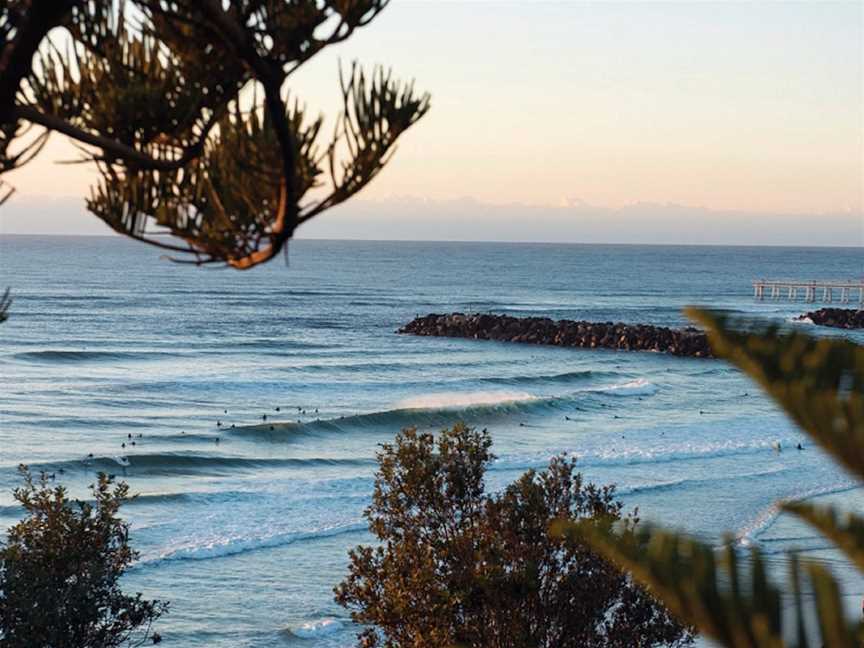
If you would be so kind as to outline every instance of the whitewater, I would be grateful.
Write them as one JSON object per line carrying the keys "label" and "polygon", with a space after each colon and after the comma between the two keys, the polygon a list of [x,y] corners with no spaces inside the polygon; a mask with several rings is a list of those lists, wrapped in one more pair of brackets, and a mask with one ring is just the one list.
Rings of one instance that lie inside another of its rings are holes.
{"label": "whitewater", "polygon": [[458,421],[489,429],[495,442],[487,487],[498,490],[528,469],[542,469],[554,455],[572,456],[591,481],[616,484],[621,499],[644,519],[660,521],[719,544],[725,533],[743,547],[760,545],[782,571],[785,551],[796,546],[839,571],[852,609],[859,609],[864,583],[825,540],[778,512],[776,501],[804,498],[861,510],[861,485],[829,460],[744,376],[719,360],[397,335],[394,331],[417,315],[458,311],[684,326],[682,306],[700,303],[826,335],[846,335],[864,343],[861,333],[825,330],[791,319],[808,309],[803,303],[753,302],[750,280],[757,277],[841,278],[862,273],[861,249],[611,246],[295,241],[287,265],[278,261],[248,273],[206,270],[172,264],[145,247],[111,237],[5,237],[0,237],[0,284],[14,291],[13,318],[0,328],[0,526],[7,527],[22,515],[12,497],[20,462],[54,475],[81,497],[99,470],[118,475],[140,495],[124,509],[140,559],[124,580],[126,588],[171,602],[171,612],[158,625],[166,646],[223,648],[283,646],[333,648],[351,646],[357,629],[332,599],[332,589],[346,573],[348,548],[372,541],[362,516],[371,496],[377,450],[405,426],[433,432]]}

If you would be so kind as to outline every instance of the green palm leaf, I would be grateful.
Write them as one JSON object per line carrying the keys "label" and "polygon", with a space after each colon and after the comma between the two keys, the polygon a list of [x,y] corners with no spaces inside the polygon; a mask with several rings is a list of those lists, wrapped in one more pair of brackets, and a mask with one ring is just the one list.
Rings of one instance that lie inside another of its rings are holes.
{"label": "green palm leaf", "polygon": [[[844,618],[841,591],[835,578],[823,565],[789,556],[790,583],[782,589],[769,581],[760,550],[752,548],[745,566],[730,542],[720,551],[685,535],[644,525],[638,533],[621,533],[573,523],[565,524],[565,533],[579,535],[604,556],[630,572],[668,606],[673,613],[723,645],[733,648],[771,648],[791,645],[801,648],[809,647],[805,600],[802,596],[802,572],[812,590],[821,643],[832,648],[861,648],[861,640]],[[799,331],[781,332],[777,326],[739,328],[724,314],[689,308],[688,315],[706,328],[715,353],[746,372],[820,445],[850,471],[864,478],[864,347],[840,338],[814,338]],[[864,572],[864,518],[852,515],[840,516],[836,510],[803,503],[784,503],[783,509],[799,516],[835,542],[859,568]],[[784,613],[780,594],[791,590],[793,606]]]}
{"label": "green palm leaf", "polygon": [[835,543],[860,570],[864,572],[864,517],[849,513],[841,513],[833,507],[818,506],[803,502],[791,502],[782,504],[783,509],[790,512],[803,519]]}
{"label": "green palm leaf", "polygon": [[643,524],[636,533],[621,534],[585,524],[569,524],[564,533],[575,535],[588,542],[605,557],[630,573],[664,603],[678,618],[699,628],[702,633],[726,646],[737,648],[779,648],[784,646],[781,631],[781,591],[769,582],[760,552],[754,548],[750,554],[750,574],[744,574],[733,546],[728,543],[719,553],[714,547],[682,534]]}
{"label": "green palm leaf", "polygon": [[[605,557],[630,573],[656,596],[681,620],[695,626],[705,635],[730,648],[809,648],[808,633],[801,592],[801,566],[794,554],[790,560],[790,580],[793,600],[792,619],[784,617],[781,588],[770,581],[761,552],[753,547],[746,561],[741,560],[732,544],[727,542],[720,550],[683,534],[648,525],[636,533],[618,533],[587,524],[567,524],[563,533],[579,536]],[[855,629],[844,620],[840,586],[829,570],[808,560],[804,565],[807,577],[812,586],[822,644],[834,648],[860,648]],[[793,621],[794,633],[783,632],[784,622]]]}
{"label": "green palm leaf", "polygon": [[860,643],[856,642],[855,632],[847,624],[844,618],[840,587],[828,569],[815,563],[807,563],[807,568],[814,591],[819,623],[823,644],[835,648],[860,648]]}

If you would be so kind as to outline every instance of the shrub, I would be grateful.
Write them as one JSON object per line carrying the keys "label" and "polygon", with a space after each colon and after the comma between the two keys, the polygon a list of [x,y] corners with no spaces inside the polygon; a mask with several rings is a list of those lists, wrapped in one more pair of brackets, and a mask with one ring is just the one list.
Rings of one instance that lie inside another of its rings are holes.
{"label": "shrub", "polygon": [[149,639],[156,643],[161,639],[158,634],[150,634],[151,626],[167,609],[167,603],[144,600],[141,594],[127,595],[120,590],[118,580],[137,555],[128,542],[128,524],[118,517],[119,507],[129,499],[128,486],[100,473],[97,483],[91,486],[94,502],[70,501],[63,486],[50,487],[46,475],[35,481],[25,466],[20,466],[25,485],[15,490],[15,499],[26,509],[27,517],[9,529],[5,543],[0,544],[0,644],[5,648],[105,648],[140,645]]}
{"label": "shrub", "polygon": [[410,648],[458,646],[482,648],[559,648],[597,646],[630,648],[691,643],[691,635],[652,596],[582,542],[549,531],[561,519],[591,520],[604,527],[616,522],[631,530],[639,523],[634,514],[624,516],[611,486],[600,488],[584,482],[574,463],[558,456],[543,472],[529,471],[499,494],[485,493],[484,475],[493,458],[489,433],[458,425],[437,437],[408,428],[397,436],[395,444],[382,446],[371,507],[366,510],[369,527],[381,542],[378,547],[360,546],[350,552],[349,576],[335,590],[337,602],[350,610],[355,622],[372,626],[359,635],[359,645]]}

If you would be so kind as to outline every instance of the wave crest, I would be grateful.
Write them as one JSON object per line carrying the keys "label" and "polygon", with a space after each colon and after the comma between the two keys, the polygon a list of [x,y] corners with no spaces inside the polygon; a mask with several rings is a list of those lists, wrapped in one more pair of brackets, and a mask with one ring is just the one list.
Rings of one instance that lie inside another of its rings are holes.
{"label": "wave crest", "polygon": [[159,360],[180,355],[178,353],[162,351],[99,351],[77,350],[40,350],[20,352],[5,356],[6,358],[18,361],[41,364],[72,364],[90,362],[112,362],[134,360]]}
{"label": "wave crest", "polygon": [[[729,441],[701,444],[676,444],[635,449],[631,448],[620,451],[613,449],[598,451],[564,451],[563,454],[576,457],[579,466],[608,466],[650,464],[707,459],[740,455],[745,455],[773,451],[774,441],[738,442]],[[556,453],[549,452],[523,456],[502,456],[491,466],[491,470],[523,470],[545,468]],[[781,439],[782,444],[789,444],[791,440]]]}
{"label": "wave crest", "polygon": [[425,410],[458,409],[486,405],[495,405],[536,400],[537,397],[525,392],[443,392],[408,398],[397,403],[395,410]]}
{"label": "wave crest", "polygon": [[378,430],[382,428],[401,429],[407,427],[444,427],[460,421],[470,424],[496,418],[537,415],[572,411],[574,407],[598,398],[651,395],[658,391],[658,386],[642,379],[622,383],[589,387],[567,394],[552,396],[538,396],[525,392],[506,391],[496,392],[446,392],[423,395],[400,401],[394,409],[308,422],[277,422],[232,428],[229,433],[236,435],[258,437],[273,441],[288,440],[307,434],[342,433],[351,430],[370,428]]}
{"label": "wave crest", "polygon": [[319,620],[305,622],[290,631],[294,636],[303,639],[312,639],[333,634],[341,630],[343,626],[342,622],[337,619],[329,618]]}
{"label": "wave crest", "polygon": [[220,474],[243,470],[253,471],[259,469],[271,467],[295,467],[299,468],[341,466],[365,466],[374,464],[373,458],[307,457],[303,458],[285,457],[270,458],[178,452],[164,452],[162,453],[131,454],[120,456],[103,456],[51,463],[31,464],[30,468],[34,474],[62,472],[112,472],[120,469],[141,475],[206,474]]}
{"label": "wave crest", "polygon": [[352,523],[317,529],[279,533],[261,536],[251,536],[217,537],[203,541],[186,543],[165,550],[153,557],[143,559],[139,565],[144,566],[166,561],[181,560],[209,560],[263,549],[279,547],[298,542],[308,541],[359,532],[368,529],[365,522],[358,521]]}

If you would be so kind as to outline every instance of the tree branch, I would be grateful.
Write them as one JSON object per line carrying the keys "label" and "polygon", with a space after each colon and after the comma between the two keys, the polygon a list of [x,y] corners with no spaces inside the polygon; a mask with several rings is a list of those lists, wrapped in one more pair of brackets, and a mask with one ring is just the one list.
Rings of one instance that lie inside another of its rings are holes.
{"label": "tree branch", "polygon": [[[2,180],[0,180],[0,207],[14,194],[15,190],[11,185],[9,185]],[[6,187],[5,192],[3,190],[4,186]]]}
{"label": "tree branch", "polygon": [[[250,268],[276,257],[301,223],[357,193],[386,164],[396,138],[425,112],[429,102],[379,73],[366,95],[363,77],[343,87],[343,96],[352,113],[338,122],[345,131],[335,134],[347,149],[348,159],[337,173],[335,142],[327,151],[334,190],[321,203],[300,207],[304,195],[325,175],[315,141],[321,120],[304,129],[302,110],[289,111],[284,87],[289,74],[326,46],[343,41],[376,16],[390,0],[309,0],[269,3],[216,0],[133,0],[141,12],[137,23],[125,14],[115,0],[16,0],[0,12],[0,90],[17,74],[12,92],[0,95],[0,141],[5,159],[26,160],[53,131],[66,135],[83,153],[82,161],[96,162],[102,170],[104,183],[91,194],[87,208],[117,231],[166,250],[191,254],[197,264],[220,262],[238,269]],[[65,26],[91,56],[78,58],[78,45],[64,55],[55,49],[40,63],[40,44],[51,49],[50,27]],[[9,158],[6,150],[13,137],[34,126],[41,133],[18,157]],[[251,115],[241,116],[239,94],[250,81],[253,89]],[[167,228],[176,241],[157,241],[146,231],[148,222]],[[336,26],[317,38],[315,30],[334,18]],[[0,202],[9,197],[0,185]]]}
{"label": "tree branch", "polygon": [[283,179],[280,185],[280,195],[279,208],[271,230],[271,246],[240,259],[230,260],[229,264],[238,269],[245,269],[274,257],[278,254],[298,224],[298,214],[297,199],[294,184],[296,158],[294,137],[286,117],[286,107],[281,98],[281,87],[286,75],[279,65],[274,65],[260,56],[253,42],[243,28],[223,10],[218,0],[201,0],[200,8],[221,32],[227,43],[234,47],[237,53],[255,72],[265,91],[265,105],[279,141],[282,157]]}
{"label": "tree branch", "polygon": [[13,109],[13,118],[22,119],[68,136],[77,141],[100,148],[112,157],[121,159],[138,169],[166,171],[176,170],[183,167],[201,154],[206,136],[216,120],[212,116],[205,125],[198,142],[185,149],[183,155],[175,160],[159,160],[121,142],[79,129],[61,118],[43,113],[30,106],[21,106]]}
{"label": "tree branch", "polygon": [[23,17],[20,23],[16,25],[16,34],[13,40],[5,45],[0,53],[0,124],[9,122],[15,107],[15,100],[22,79],[31,73],[32,59],[48,32],[62,23],[64,17],[76,6],[82,4],[84,0],[31,0],[28,8],[22,12]]}

